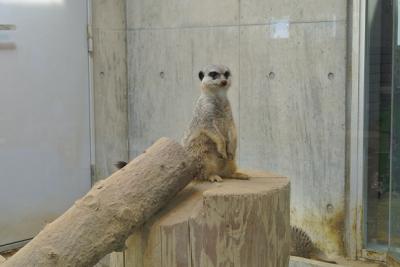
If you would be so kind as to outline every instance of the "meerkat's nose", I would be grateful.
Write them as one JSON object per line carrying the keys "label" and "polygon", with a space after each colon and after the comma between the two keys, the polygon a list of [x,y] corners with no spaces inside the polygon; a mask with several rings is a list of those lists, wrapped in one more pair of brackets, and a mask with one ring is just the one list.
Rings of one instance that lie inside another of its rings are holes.
{"label": "meerkat's nose", "polygon": [[227,85],[227,81],[226,80],[222,80],[224,81],[221,81],[221,86],[226,86]]}

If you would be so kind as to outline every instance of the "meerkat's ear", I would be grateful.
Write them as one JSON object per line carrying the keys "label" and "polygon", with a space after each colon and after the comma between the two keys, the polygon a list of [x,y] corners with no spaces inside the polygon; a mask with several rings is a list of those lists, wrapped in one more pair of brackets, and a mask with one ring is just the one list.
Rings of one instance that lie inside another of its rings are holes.
{"label": "meerkat's ear", "polygon": [[201,82],[204,77],[204,72],[202,71],[200,71],[198,75],[200,80]]}

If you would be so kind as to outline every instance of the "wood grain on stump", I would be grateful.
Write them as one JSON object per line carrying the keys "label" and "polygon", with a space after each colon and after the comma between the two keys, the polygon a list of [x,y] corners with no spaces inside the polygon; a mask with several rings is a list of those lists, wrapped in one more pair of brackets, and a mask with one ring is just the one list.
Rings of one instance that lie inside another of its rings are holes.
{"label": "wood grain on stump", "polygon": [[225,180],[221,183],[193,182],[187,187],[159,213],[138,230],[128,239],[125,254],[125,267],[206,267],[229,266],[256,267],[279,267],[289,265],[290,230],[289,214],[290,210],[290,191],[288,179],[271,173],[263,172],[246,172],[253,177],[249,181],[231,180]]}

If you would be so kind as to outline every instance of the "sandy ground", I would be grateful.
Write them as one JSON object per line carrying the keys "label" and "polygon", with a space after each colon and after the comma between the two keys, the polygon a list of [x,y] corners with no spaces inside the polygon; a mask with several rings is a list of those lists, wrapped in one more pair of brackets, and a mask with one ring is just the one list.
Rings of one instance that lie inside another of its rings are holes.
{"label": "sandy ground", "polygon": [[387,264],[379,263],[370,262],[362,261],[353,261],[342,258],[335,258],[335,261],[339,264],[344,266],[359,267],[385,267],[386,265]]}
{"label": "sandy ground", "polygon": [[7,259],[8,258],[15,254],[19,249],[14,249],[12,250],[7,251],[3,252],[0,252],[0,255]]}
{"label": "sandy ground", "polygon": [[[358,267],[386,267],[386,264],[380,263],[369,262],[363,261],[354,261],[348,260],[344,258],[340,257],[336,258],[333,259],[341,266]],[[6,259],[10,257],[16,253],[19,249],[14,249],[12,250],[0,253],[1,257],[2,256]]]}

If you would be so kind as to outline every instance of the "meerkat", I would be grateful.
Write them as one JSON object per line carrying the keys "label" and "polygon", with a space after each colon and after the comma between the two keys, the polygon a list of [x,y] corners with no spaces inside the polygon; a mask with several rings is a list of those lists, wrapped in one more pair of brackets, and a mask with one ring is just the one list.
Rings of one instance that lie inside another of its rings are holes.
{"label": "meerkat", "polygon": [[250,179],[247,175],[237,172],[236,158],[237,138],[236,129],[229,100],[227,94],[229,87],[230,89],[232,74],[228,67],[221,65],[209,65],[204,68],[198,74],[201,84],[201,94],[197,101],[194,109],[193,116],[188,128],[185,132],[182,142],[183,147],[198,160],[200,164],[200,171],[197,178],[201,180],[208,180],[214,182],[221,182],[223,178]]}
{"label": "meerkat", "polygon": [[319,249],[315,246],[310,237],[305,231],[300,228],[295,226],[291,226],[291,242],[290,255],[295,256],[312,259],[329,263],[336,264],[336,262],[331,260]]}

